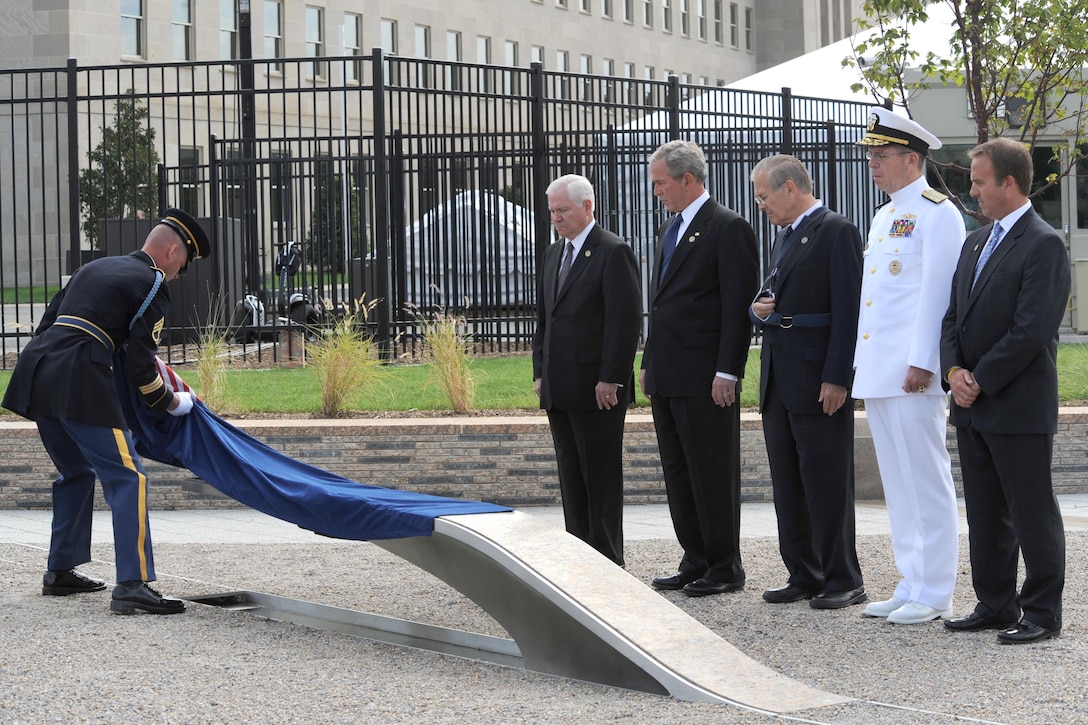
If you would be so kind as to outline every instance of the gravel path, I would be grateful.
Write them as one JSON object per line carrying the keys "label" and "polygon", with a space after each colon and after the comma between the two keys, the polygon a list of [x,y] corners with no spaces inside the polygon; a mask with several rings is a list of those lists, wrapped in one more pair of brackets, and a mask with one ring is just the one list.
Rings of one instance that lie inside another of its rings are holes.
{"label": "gravel path", "polygon": [[[108,612],[108,592],[59,598],[39,596],[44,552],[34,547],[0,544],[0,723],[517,723],[773,723],[786,719],[724,706],[688,703],[373,642],[200,605],[179,616],[114,616]],[[829,723],[1072,723],[1088,721],[1088,640],[1085,636],[1088,532],[1069,532],[1064,637],[1030,646],[999,646],[993,632],[953,635],[938,623],[902,627],[860,616],[860,606],[832,612],[813,610],[804,603],[774,606],[762,602],[761,591],[785,579],[773,537],[743,540],[749,587],[740,593],[693,600],[675,592],[663,595],[755,659],[805,683],[859,700],[850,704],[794,714],[795,721]],[[160,591],[181,597],[241,588],[499,636],[506,634],[480,609],[438,580],[368,543],[332,542],[315,544],[239,545],[156,544]],[[897,579],[887,536],[862,536],[858,548],[872,598],[885,599]],[[644,581],[673,569],[680,553],[675,541],[647,540],[627,544],[628,571]],[[961,572],[956,595],[957,615],[972,607],[965,538],[961,537]],[[103,545],[83,572],[112,580],[112,549]]]}

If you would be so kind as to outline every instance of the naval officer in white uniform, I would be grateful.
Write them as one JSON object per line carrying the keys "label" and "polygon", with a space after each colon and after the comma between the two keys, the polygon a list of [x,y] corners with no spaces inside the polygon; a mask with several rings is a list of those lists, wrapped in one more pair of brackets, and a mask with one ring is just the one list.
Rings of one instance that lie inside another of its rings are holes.
{"label": "naval officer in white uniform", "polygon": [[875,448],[890,521],[895,562],[902,578],[890,599],[869,604],[863,613],[899,624],[916,624],[950,616],[958,559],[957,507],[946,440],[947,397],[941,386],[939,351],[942,319],[949,303],[951,282],[966,232],[962,216],[947,196],[931,188],[924,177],[927,151],[941,147],[941,141],[914,121],[880,107],[871,108],[867,133],[857,144],[869,147],[869,166],[874,182],[891,200],[878,209],[871,224],[864,253],[863,281],[855,356],[854,397],[864,400]]}

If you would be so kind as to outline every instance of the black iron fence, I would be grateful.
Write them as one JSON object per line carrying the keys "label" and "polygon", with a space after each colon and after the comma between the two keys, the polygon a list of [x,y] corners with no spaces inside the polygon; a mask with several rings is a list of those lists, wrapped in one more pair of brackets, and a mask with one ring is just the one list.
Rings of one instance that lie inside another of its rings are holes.
{"label": "black iron fence", "polygon": [[527,350],[533,333],[536,264],[552,238],[543,189],[561,173],[583,173],[596,184],[598,222],[629,240],[648,275],[657,228],[666,215],[653,198],[646,161],[654,147],[677,137],[702,145],[710,165],[709,191],[754,223],[767,249],[773,236],[753,199],[747,174],[760,157],[779,152],[794,153],[811,168],[820,198],[864,227],[877,202],[862,152],[853,145],[867,120],[865,104],[795,97],[787,91],[759,93],[645,80],[606,77],[385,56],[377,49],[368,57],[267,60],[103,66],[0,71],[0,278],[3,365],[8,367],[63,278],[89,257],[135,250],[152,222],[167,206],[180,206],[209,222],[216,254],[176,284],[168,337],[172,362],[192,357],[194,341],[204,329],[234,325],[237,339],[260,355],[279,355],[272,342],[293,321],[318,322],[363,300],[372,304],[367,320],[390,358],[416,354],[420,318],[441,311],[462,315],[480,353]]}

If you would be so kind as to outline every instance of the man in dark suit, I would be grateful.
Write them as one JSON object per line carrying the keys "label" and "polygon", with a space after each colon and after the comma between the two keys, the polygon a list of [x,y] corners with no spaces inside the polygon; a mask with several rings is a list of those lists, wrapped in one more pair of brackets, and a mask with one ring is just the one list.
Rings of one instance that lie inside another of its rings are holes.
{"label": "man in dark suit", "polygon": [[141,249],[129,255],[96,260],[79,269],[50,303],[34,336],[20,354],[2,405],[36,422],[44,445],[60,475],[54,484],[52,536],[42,595],[61,596],[103,590],[105,583],[76,572],[75,567],[90,560],[91,532],[95,478],[100,479],[112,516],[118,586],[112,592],[111,611],[131,614],[137,609],[160,615],[185,611],[183,601],[165,598],[146,584],[156,579],[146,507],[148,481],[124,418],[113,371],[114,350],[125,350],[127,383],[139,391],[144,402],[155,414],[186,415],[193,407],[189,393],[175,393],[165,385],[156,364],[157,346],[169,305],[168,282],[183,273],[190,262],[210,255],[210,241],[198,222],[182,210],[170,209],[148,235]]}
{"label": "man in dark suit", "polygon": [[[1054,229],[1035,213],[1028,199],[1034,170],[1031,156],[1024,144],[998,137],[971,150],[971,195],[978,199],[980,212],[995,223],[972,233],[965,242],[953,281],[951,299],[942,327],[941,363],[952,392],[950,420],[956,429],[968,522],[972,580],[978,603],[970,615],[944,622],[953,631],[999,630],[998,640],[1007,643],[1031,642],[1059,636],[1065,572],[1065,533],[1051,478],[1053,437],[1057,428],[1058,391],[1056,362],[1058,334],[1071,289],[1069,260],[1064,241]],[[1023,553],[1026,577],[1017,595],[1018,551]]]}
{"label": "man in dark suit", "polygon": [[571,174],[557,179],[546,189],[551,220],[561,239],[546,250],[538,279],[537,322],[533,346],[534,385],[542,407],[547,411],[556,453],[566,529],[620,566],[624,565],[622,523],[623,486],[622,447],[626,409],[633,401],[633,363],[641,329],[642,309],[637,266],[631,246],[594,222],[594,189],[586,178]]}
{"label": "man in dark suit", "polygon": [[810,599],[812,608],[836,609],[866,600],[856,549],[854,505],[853,402],[850,393],[862,274],[862,248],[859,230],[842,215],[832,212],[813,196],[813,181],[804,166],[792,155],[775,155],[761,160],[750,173],[755,197],[771,223],[783,228],[772,249],[769,274],[751,309],[753,322],[762,330],[760,405],[778,523],[780,551],[790,577],[785,586],[763,592],[767,602],[782,603]]}
{"label": "man in dark suit", "polygon": [[691,597],[716,594],[743,589],[745,578],[739,547],[740,507],[740,411],[738,400],[752,333],[747,309],[759,286],[758,253],[754,231],[742,217],[711,199],[704,186],[708,168],[702,150],[694,142],[672,141],[658,148],[649,159],[654,193],[674,216],[664,224],[651,279],[649,328],[639,381],[650,398],[672,520],[683,554],[677,573],[652,580],[655,589],[682,590]]}

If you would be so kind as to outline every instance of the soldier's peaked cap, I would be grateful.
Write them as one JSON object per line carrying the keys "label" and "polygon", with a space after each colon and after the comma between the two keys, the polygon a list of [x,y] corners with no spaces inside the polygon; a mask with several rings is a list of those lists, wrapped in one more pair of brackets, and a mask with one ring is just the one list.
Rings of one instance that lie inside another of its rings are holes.
{"label": "soldier's peaked cap", "polygon": [[864,146],[903,146],[925,155],[931,149],[939,149],[943,145],[938,138],[916,122],[882,107],[877,106],[870,109],[866,134],[856,144]]}
{"label": "soldier's peaked cap", "polygon": [[176,232],[184,243],[189,254],[189,262],[209,257],[212,251],[211,242],[205,230],[197,220],[188,213],[178,208],[169,208],[158,224],[168,226]]}

